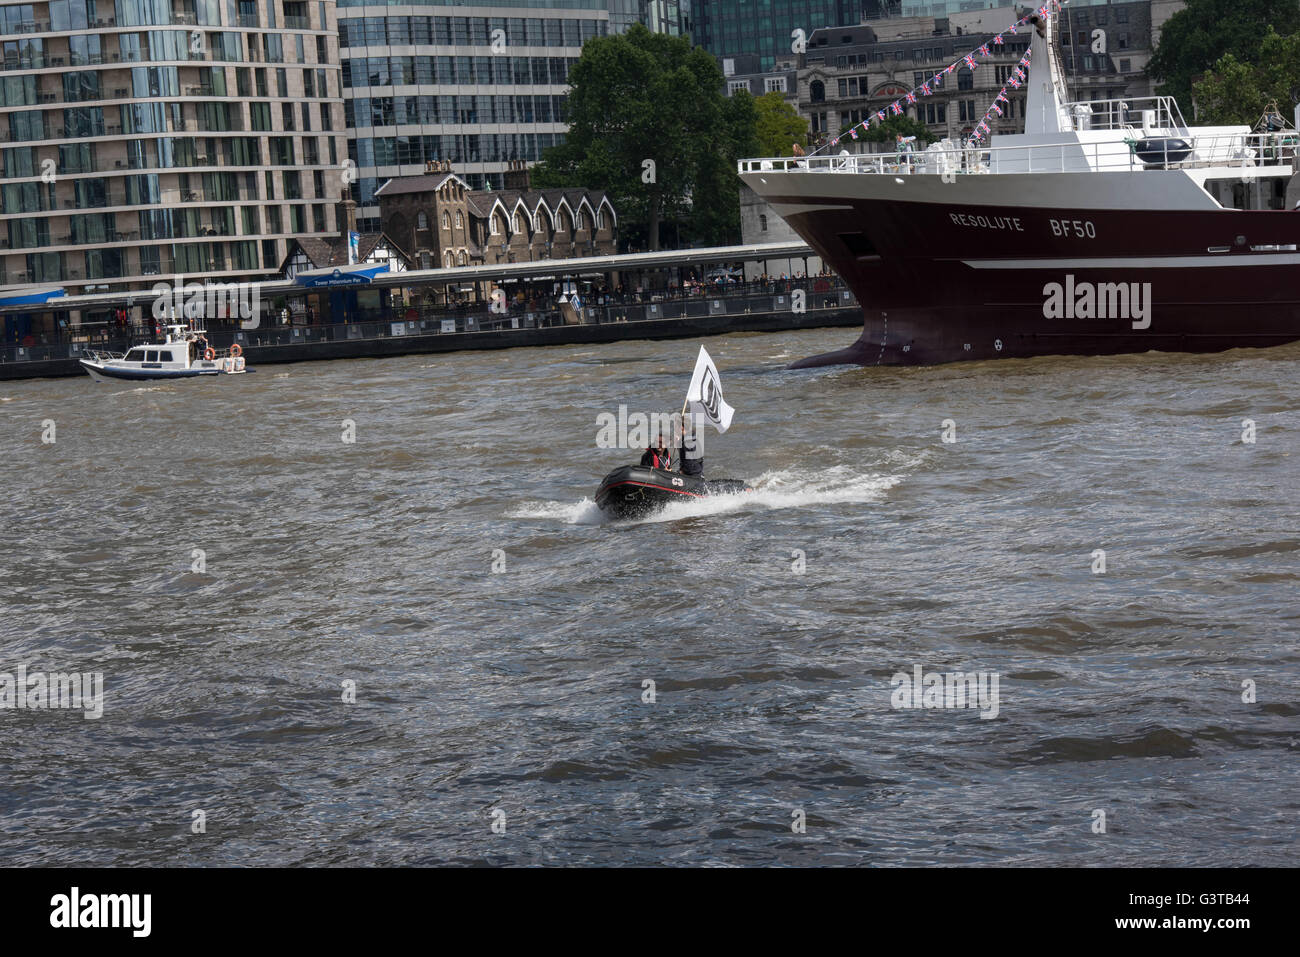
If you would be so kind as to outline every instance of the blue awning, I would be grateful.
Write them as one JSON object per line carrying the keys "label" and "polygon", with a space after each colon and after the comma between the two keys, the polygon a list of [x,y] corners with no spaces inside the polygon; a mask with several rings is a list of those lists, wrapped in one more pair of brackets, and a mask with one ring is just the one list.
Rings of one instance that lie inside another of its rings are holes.
{"label": "blue awning", "polygon": [[67,292],[61,287],[48,286],[44,287],[29,286],[0,289],[0,307],[26,305],[37,305],[44,304],[54,299],[65,297]]}
{"label": "blue awning", "polygon": [[308,288],[323,287],[340,287],[364,285],[370,284],[374,277],[389,270],[389,265],[385,264],[359,264],[304,271],[297,273],[294,280],[296,285]]}

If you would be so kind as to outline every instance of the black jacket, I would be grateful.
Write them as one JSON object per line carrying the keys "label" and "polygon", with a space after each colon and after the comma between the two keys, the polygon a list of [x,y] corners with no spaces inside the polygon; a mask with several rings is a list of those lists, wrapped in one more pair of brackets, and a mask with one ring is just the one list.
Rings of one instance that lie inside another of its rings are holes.
{"label": "black jacket", "polygon": [[682,475],[702,476],[704,469],[703,458],[702,454],[694,454],[701,452],[694,444],[689,451],[684,438],[678,453],[679,468]]}

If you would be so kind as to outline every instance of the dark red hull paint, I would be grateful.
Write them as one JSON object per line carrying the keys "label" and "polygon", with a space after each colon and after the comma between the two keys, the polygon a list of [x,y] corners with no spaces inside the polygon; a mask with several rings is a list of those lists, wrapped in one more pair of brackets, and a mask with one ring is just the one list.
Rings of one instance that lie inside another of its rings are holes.
{"label": "dark red hull paint", "polygon": [[[1151,351],[1208,352],[1283,344],[1300,339],[1300,256],[1293,249],[1300,240],[1300,212],[1080,210],[957,206],[929,203],[836,199],[852,208],[791,215],[788,221],[845,280],[863,304],[864,326],[861,338],[847,349],[798,361],[792,367],[844,364],[916,365],[1017,356],[1114,354]],[[1046,318],[1044,285],[1067,282],[1067,274],[1078,284],[1150,283],[1150,327],[1135,330],[1132,318]],[[1195,257],[1206,261],[1159,268],[1150,260],[1170,261],[1170,257]],[[973,268],[972,261],[1009,263],[1023,268]],[[1069,221],[1068,235],[1058,235],[1051,221]],[[1044,260],[1068,260],[1067,264],[1042,269]],[[772,203],[794,202],[793,197],[767,196]],[[1292,260],[1266,266],[1267,256]],[[1255,250],[1268,246],[1293,246],[1292,250]]]}

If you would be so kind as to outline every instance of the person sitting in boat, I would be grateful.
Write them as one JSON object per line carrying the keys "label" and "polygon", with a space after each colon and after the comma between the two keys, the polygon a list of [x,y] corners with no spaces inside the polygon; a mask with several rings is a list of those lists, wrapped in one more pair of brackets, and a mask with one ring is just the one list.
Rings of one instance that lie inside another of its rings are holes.
{"label": "person sitting in boat", "polygon": [[657,446],[647,447],[640,461],[641,466],[653,468],[667,471],[671,469],[671,456],[665,446],[663,435],[659,433]]}
{"label": "person sitting in boat", "polygon": [[680,474],[702,477],[704,471],[702,446],[693,426],[692,416],[682,415],[682,432],[678,458]]}

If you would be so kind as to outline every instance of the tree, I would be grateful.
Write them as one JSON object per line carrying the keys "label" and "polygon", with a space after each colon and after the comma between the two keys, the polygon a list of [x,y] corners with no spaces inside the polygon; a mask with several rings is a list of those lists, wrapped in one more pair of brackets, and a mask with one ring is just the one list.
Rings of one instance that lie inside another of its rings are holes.
{"label": "tree", "polygon": [[755,98],[746,91],[739,91],[730,98],[723,97],[723,134],[714,148],[706,153],[702,161],[691,203],[690,234],[706,245],[714,246],[734,244],[740,240],[740,180],[737,171],[737,159],[762,155],[762,149],[757,133],[759,118]]}
{"label": "tree", "polygon": [[781,93],[773,91],[754,100],[757,113],[757,125],[756,129],[759,145],[759,154],[766,157],[786,157],[792,155],[792,146],[796,143],[802,147],[807,145],[808,123],[784,98]]}
{"label": "tree", "polygon": [[894,142],[897,136],[916,136],[918,142],[924,146],[933,142],[938,138],[925,125],[906,114],[891,115],[882,123],[873,123],[863,135],[863,140],[875,143]]}
{"label": "tree", "polygon": [[1300,99],[1300,33],[1282,37],[1270,27],[1260,47],[1254,63],[1244,63],[1228,52],[1215,63],[1210,73],[1193,87],[1199,116],[1211,124],[1254,126],[1270,102],[1277,102],[1285,118],[1290,119],[1290,107]]}
{"label": "tree", "polygon": [[1148,65],[1148,75],[1162,82],[1158,92],[1175,98],[1186,115],[1191,115],[1193,83],[1197,77],[1216,67],[1223,56],[1231,55],[1239,62],[1252,63],[1258,54],[1261,40],[1270,25],[1283,35],[1293,34],[1300,25],[1300,0],[1188,0],[1187,6],[1172,16],[1163,27],[1159,42]]}
{"label": "tree", "polygon": [[724,78],[715,58],[682,38],[652,33],[636,24],[625,34],[589,39],[569,75],[570,89],[566,105],[569,130],[564,143],[547,151],[533,178],[538,187],[586,187],[606,190],[615,204],[624,236],[635,240],[642,234],[651,249],[659,249],[661,226],[666,221],[688,222],[706,242],[726,241],[739,233],[739,179],[734,168],[737,158],[757,152],[753,98],[745,94],[729,99],[723,94]]}

